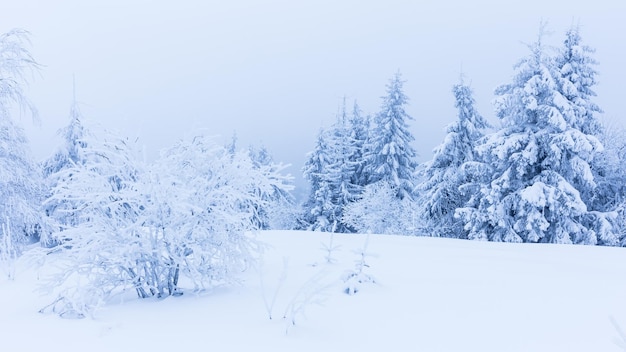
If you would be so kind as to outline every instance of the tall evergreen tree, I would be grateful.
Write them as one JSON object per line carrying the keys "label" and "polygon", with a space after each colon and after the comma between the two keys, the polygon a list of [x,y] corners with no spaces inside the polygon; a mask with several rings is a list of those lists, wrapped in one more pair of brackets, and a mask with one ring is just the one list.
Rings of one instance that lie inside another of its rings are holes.
{"label": "tall evergreen tree", "polygon": [[473,175],[471,167],[464,167],[476,160],[475,146],[478,140],[484,136],[484,131],[488,126],[488,122],[475,110],[471,87],[461,82],[453,87],[456,107],[458,111],[458,120],[447,127],[447,134],[442,144],[434,149],[433,159],[426,164],[422,172],[425,179],[418,187],[422,201],[420,203],[422,220],[428,235],[440,237],[465,237],[462,222],[454,217],[456,209],[465,206],[471,197],[471,188],[467,185],[474,183],[479,175]]}
{"label": "tall evergreen tree", "polygon": [[357,199],[363,189],[362,185],[358,184],[358,173],[362,163],[362,145],[365,140],[365,132],[363,123],[360,119],[360,115],[348,117],[345,100],[340,108],[335,123],[327,130],[321,131],[314,151],[310,154],[303,172],[311,187],[310,197],[305,206],[307,221],[311,228],[324,231],[343,232],[352,232],[352,229],[342,222],[344,207]]}
{"label": "tall evergreen tree", "polygon": [[567,159],[562,175],[580,192],[589,212],[585,217],[586,224],[596,231],[598,244],[611,245],[619,244],[619,236],[616,231],[612,229],[613,216],[605,211],[617,209],[612,205],[615,194],[610,194],[622,186],[608,185],[617,179],[606,172],[611,168],[606,163],[607,159],[603,156],[604,146],[601,140],[606,136],[604,129],[597,116],[603,111],[593,100],[596,95],[594,88],[597,83],[597,72],[595,68],[598,63],[593,57],[594,49],[582,43],[580,32],[580,27],[576,25],[567,30],[563,44],[555,59],[557,68],[558,90],[567,101],[567,105],[562,109],[564,117],[572,128],[579,131],[592,141],[594,147],[592,153],[571,154],[563,156]]}
{"label": "tall evergreen tree", "polygon": [[308,229],[323,231],[332,231],[334,226],[339,221],[338,210],[333,203],[333,195],[331,183],[329,176],[329,167],[333,164],[332,153],[330,142],[330,133],[322,128],[318,134],[314,150],[308,154],[303,170],[303,175],[310,185],[310,193],[308,198],[304,205],[303,226]]}
{"label": "tall evergreen tree", "polygon": [[352,113],[349,119],[350,139],[353,146],[353,152],[350,158],[355,167],[352,179],[352,183],[358,187],[359,187],[359,193],[362,192],[363,187],[367,186],[367,178],[364,172],[365,162],[366,148],[370,130],[370,116],[363,116],[363,113],[355,100],[353,106]]}
{"label": "tall evergreen tree", "polygon": [[[494,169],[492,181],[481,188],[480,194],[473,198],[473,206],[459,210],[469,232],[469,238],[513,242],[542,242],[595,244],[597,240],[596,233],[586,222],[587,208],[576,188],[569,180],[578,179],[592,183],[592,175],[587,172],[589,159],[601,146],[597,139],[580,131],[567,119],[567,113],[571,108],[569,102],[559,91],[559,74],[554,60],[546,54],[542,41],[543,29],[536,43],[529,46],[531,53],[516,66],[517,72],[511,84],[503,85],[496,90],[496,113],[504,125],[499,131],[486,137],[483,144],[476,147],[480,157]],[[578,166],[572,168],[571,161],[577,159]]]}
{"label": "tall evergreen tree", "polygon": [[572,127],[578,129],[583,133],[596,136],[602,133],[602,127],[596,115],[602,112],[601,108],[592,100],[596,95],[594,87],[597,83],[597,72],[594,67],[599,63],[592,56],[596,51],[592,48],[582,44],[579,26],[572,26],[566,33],[564,42],[556,58],[557,69],[559,74],[559,92],[571,103],[564,116]]}
{"label": "tall evergreen tree", "polygon": [[[78,220],[74,211],[79,206],[79,202],[72,199],[56,199],[51,197],[53,191],[59,184],[63,184],[74,177],[74,173],[66,171],[77,166],[85,165],[88,161],[89,133],[83,124],[83,117],[80,111],[76,100],[74,99],[70,109],[69,122],[67,126],[59,130],[59,133],[62,138],[62,143],[55,153],[48,159],[43,162],[42,167],[43,175],[48,193],[43,204],[45,215],[49,217],[50,222],[55,228],[50,231],[59,231],[76,226]],[[43,233],[44,239],[47,243],[52,240],[49,233]],[[91,154],[92,158],[96,155]]]}
{"label": "tall evergreen tree", "polygon": [[397,198],[411,197],[416,186],[415,175],[417,153],[410,143],[415,139],[408,129],[408,121],[413,119],[405,110],[405,106],[409,101],[403,90],[404,82],[401,78],[401,74],[397,72],[387,85],[387,95],[382,98],[383,100],[380,112],[375,116],[371,134],[367,144],[365,159],[366,164],[364,170],[368,179],[368,184],[384,181],[388,183],[397,190]]}
{"label": "tall evergreen tree", "polygon": [[343,217],[343,210],[346,205],[356,200],[363,188],[354,182],[356,173],[360,163],[359,156],[358,141],[352,138],[353,132],[347,113],[345,97],[342,106],[337,116],[337,120],[331,128],[331,143],[332,161],[328,168],[327,177],[331,187],[332,193],[332,201],[336,208],[336,219],[339,220],[334,227],[334,231],[339,232],[350,232],[353,231],[340,221]]}

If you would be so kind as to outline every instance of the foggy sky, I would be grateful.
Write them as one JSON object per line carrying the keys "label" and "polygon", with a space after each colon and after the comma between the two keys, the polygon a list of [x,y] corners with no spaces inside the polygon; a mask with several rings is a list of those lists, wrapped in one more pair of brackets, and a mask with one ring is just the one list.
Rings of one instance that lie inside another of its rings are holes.
{"label": "foggy sky", "polygon": [[228,140],[235,130],[242,147],[250,143],[266,145],[276,159],[293,165],[288,171],[299,178],[306,153],[312,149],[319,128],[331,124],[345,94],[350,105],[355,98],[367,114],[377,112],[388,80],[399,69],[406,80],[405,92],[411,99],[407,111],[416,119],[410,123],[421,162],[430,159],[434,147],[442,141],[445,126],[456,119],[451,90],[462,72],[473,88],[480,112],[493,122],[492,93],[498,85],[510,82],[514,64],[528,52],[524,43],[535,41],[542,19],[553,33],[547,43],[559,45],[569,25],[580,22],[583,41],[597,50],[599,81],[597,102],[605,110],[605,118],[618,124],[626,120],[622,94],[626,73],[622,65],[626,51],[626,1],[555,1],[537,0],[515,1],[433,1],[369,0],[265,1],[162,1],[4,0],[0,10],[0,33],[18,27],[32,32],[32,54],[43,66],[26,91],[39,110],[41,123],[33,126],[29,118],[22,118],[37,159],[47,158],[59,142],[55,131],[67,123],[73,94],[72,77],[76,80],[76,98],[86,119],[133,138],[138,137],[152,159],[158,156],[158,151],[202,127]]}

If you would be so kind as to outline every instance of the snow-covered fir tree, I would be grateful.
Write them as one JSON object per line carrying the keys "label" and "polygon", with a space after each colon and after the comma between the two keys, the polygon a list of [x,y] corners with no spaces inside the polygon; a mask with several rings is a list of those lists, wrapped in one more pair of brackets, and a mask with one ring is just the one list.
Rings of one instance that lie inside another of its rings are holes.
{"label": "snow-covered fir tree", "polygon": [[[46,162],[50,187],[48,197],[44,203],[56,227],[51,240],[59,244],[72,239],[74,244],[83,237],[87,241],[95,240],[100,236],[112,236],[133,224],[144,202],[138,200],[138,184],[142,166],[137,160],[136,149],[128,139],[107,132],[103,139],[87,134],[82,127],[78,128],[80,115],[71,115],[70,125],[65,130],[68,134],[64,144],[54,156]],[[70,130],[83,136],[75,140],[78,135],[70,135]]]}
{"label": "snow-covered fir tree", "polygon": [[604,226],[599,234],[587,223],[588,210],[572,180],[593,184],[593,176],[589,170],[589,162],[602,146],[596,138],[584,133],[574,125],[568,115],[573,105],[559,90],[560,73],[554,59],[547,55],[542,41],[543,27],[539,39],[530,46],[530,55],[516,65],[516,73],[511,84],[503,85],[496,90],[496,113],[502,122],[502,128],[495,133],[487,136],[477,150],[482,160],[493,167],[493,177],[470,202],[471,206],[458,210],[471,239],[516,242],[540,242],[594,244],[598,242],[598,237],[607,239],[610,235]]}
{"label": "snow-covered fir tree", "polygon": [[303,170],[304,177],[310,184],[310,197],[304,205],[305,211],[305,221],[311,229],[323,231],[342,232],[351,232],[354,230],[341,221],[344,207],[357,199],[362,192],[365,184],[362,172],[364,164],[362,156],[368,133],[366,121],[362,118],[358,106],[355,102],[352,116],[348,116],[345,97],[335,122],[331,127],[319,133],[315,149],[310,154]]}
{"label": "snow-covered fir tree", "polygon": [[350,137],[350,141],[353,145],[352,149],[352,153],[349,159],[351,163],[353,163],[355,168],[352,179],[352,184],[360,188],[359,192],[362,192],[362,188],[366,186],[368,181],[367,176],[364,171],[365,165],[365,160],[364,156],[366,152],[367,141],[370,133],[370,118],[368,115],[364,116],[362,111],[356,101],[354,101],[352,112],[352,114],[349,119]]}
{"label": "snow-covered fir tree", "polygon": [[83,124],[83,117],[76,102],[74,102],[70,108],[69,123],[66,127],[62,128],[58,132],[62,139],[62,144],[58,149],[49,159],[45,160],[42,166],[44,177],[48,177],[53,174],[58,172],[63,169],[71,167],[77,164],[82,164],[85,162],[84,157],[84,150],[86,149],[88,141],[88,131]]}
{"label": "snow-covered fir tree", "polygon": [[[591,55],[595,51],[582,43],[579,27],[575,26],[567,30],[564,42],[555,59],[556,70],[557,89],[561,96],[567,100],[560,108],[564,119],[568,125],[586,135],[597,138],[602,135],[602,127],[596,115],[602,112],[600,107],[591,100],[597,95],[593,90],[597,82],[596,77],[597,73],[594,67],[597,63]],[[588,155],[564,155],[570,158],[565,165],[562,175],[578,189],[586,203],[592,198],[596,185],[593,179],[591,167],[595,153]],[[601,152],[603,148],[599,141],[592,141],[597,146],[593,151]]]}
{"label": "snow-covered fir tree", "polygon": [[362,191],[362,187],[354,183],[361,160],[358,159],[360,154],[358,142],[352,138],[353,133],[351,124],[347,114],[345,98],[343,104],[337,118],[336,122],[331,128],[332,161],[328,167],[326,176],[330,182],[333,193],[333,202],[339,212],[335,215],[339,221],[334,227],[334,232],[351,232],[352,230],[344,224],[341,220],[344,207],[355,200]]}
{"label": "snow-covered fir tree", "polygon": [[558,89],[561,94],[568,102],[567,107],[563,108],[563,116],[571,127],[593,139],[594,150],[591,154],[569,155],[568,164],[562,174],[579,192],[588,209],[585,219],[586,225],[596,231],[598,244],[609,245],[614,245],[620,242],[618,233],[615,229],[611,230],[614,216],[609,210],[615,210],[616,207],[606,207],[612,202],[604,197],[614,190],[614,186],[603,189],[607,184],[604,179],[607,175],[602,171],[606,165],[602,157],[604,146],[601,140],[605,135],[603,127],[597,116],[603,111],[593,100],[596,95],[594,88],[597,83],[597,62],[593,57],[595,49],[583,44],[580,32],[580,26],[574,25],[566,32],[563,44],[556,56],[555,61],[557,69]]}
{"label": "snow-covered fir tree", "polygon": [[[89,138],[93,138],[83,124],[83,118],[75,98],[70,108],[69,121],[67,126],[57,131],[62,138],[62,143],[54,154],[42,163],[43,174],[48,192],[55,189],[60,184],[66,184],[67,178],[71,178],[73,173],[65,171],[76,166],[84,165],[87,163]],[[50,192],[46,197],[47,198],[43,204],[45,213],[54,228],[53,232],[76,226],[78,220],[74,211],[78,205],[74,200],[62,198],[63,199],[54,198]],[[51,234],[46,233],[44,239],[45,243],[53,240],[47,237]],[[95,154],[91,153],[91,157],[99,157]],[[51,245],[55,243],[47,243]]]}
{"label": "snow-covered fir tree", "polygon": [[408,129],[408,121],[413,119],[405,110],[408,99],[403,90],[403,81],[399,71],[389,82],[387,86],[387,95],[383,97],[383,101],[379,113],[375,115],[371,132],[369,136],[366,148],[364,172],[368,180],[368,184],[384,181],[396,188],[398,198],[412,197],[416,186],[415,171],[417,164],[416,159],[417,153],[410,143],[415,139]]}
{"label": "snow-covered fir tree", "polygon": [[471,167],[477,159],[475,148],[478,140],[484,136],[484,130],[490,125],[476,110],[471,88],[462,82],[454,86],[452,90],[455,98],[455,106],[458,111],[458,119],[446,128],[447,134],[442,143],[433,150],[433,159],[425,164],[422,173],[424,180],[418,187],[420,196],[419,211],[426,236],[448,237],[465,238],[462,221],[454,216],[456,209],[466,205],[474,191],[473,185],[479,180],[480,176],[472,172],[475,168]]}
{"label": "snow-covered fir tree", "polygon": [[303,217],[301,227],[306,229],[327,231],[335,220],[335,212],[325,174],[331,161],[330,150],[328,144],[328,132],[321,128],[318,133],[313,151],[309,152],[304,166],[302,170],[304,179],[309,183],[309,195],[303,206]]}
{"label": "snow-covered fir tree", "polygon": [[558,73],[558,88],[561,95],[569,101],[570,105],[563,116],[571,126],[588,135],[601,135],[602,127],[597,115],[603,111],[593,100],[596,95],[594,88],[597,83],[597,72],[594,67],[598,64],[593,57],[595,50],[587,45],[583,45],[579,26],[572,26],[566,33],[564,42],[556,57],[555,62]]}

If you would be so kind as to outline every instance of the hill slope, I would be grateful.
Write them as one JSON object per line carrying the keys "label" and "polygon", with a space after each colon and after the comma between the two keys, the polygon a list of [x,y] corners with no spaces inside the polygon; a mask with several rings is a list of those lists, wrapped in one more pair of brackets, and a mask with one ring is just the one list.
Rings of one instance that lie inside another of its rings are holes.
{"label": "hill slope", "polygon": [[[371,236],[367,250],[365,273],[377,282],[363,284],[355,295],[344,294],[347,284],[340,279],[348,272],[353,272],[360,256],[352,251],[363,247],[366,235],[334,235],[334,245],[341,247],[332,253],[333,263],[326,263],[322,243],[329,243],[330,234],[289,231],[268,231],[258,237],[270,245],[257,269],[243,274],[241,286],[216,289],[201,295],[191,293],[162,300],[142,301],[132,298],[105,306],[94,319],[70,320],[36,313],[51,299],[32,293],[37,284],[37,272],[21,264],[15,281],[0,280],[0,335],[11,350],[38,351],[61,348],[66,351],[155,351],[195,349],[205,350],[340,351],[620,351],[614,340],[620,335],[610,321],[612,316],[626,330],[626,254],[622,248],[527,244],[510,244],[395,236]],[[274,319],[268,320],[270,308]],[[288,323],[293,317],[296,325]]]}

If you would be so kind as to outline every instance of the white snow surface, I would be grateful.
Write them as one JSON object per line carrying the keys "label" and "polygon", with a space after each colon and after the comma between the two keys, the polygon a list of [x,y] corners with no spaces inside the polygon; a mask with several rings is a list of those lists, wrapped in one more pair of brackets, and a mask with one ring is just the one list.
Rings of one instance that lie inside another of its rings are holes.
{"label": "white snow surface", "polygon": [[[258,268],[242,274],[242,285],[215,289],[202,295],[189,292],[180,297],[140,300],[129,293],[124,300],[108,303],[91,318],[73,320],[36,312],[53,299],[34,292],[38,284],[37,276],[45,273],[19,262],[15,280],[0,279],[0,331],[4,351],[163,351],[208,350],[231,351],[605,351],[620,351],[618,330],[612,320],[626,333],[626,253],[624,248],[568,245],[512,244],[406,236],[372,235],[369,242],[366,272],[376,279],[376,283],[366,283],[354,296],[345,295],[342,275],[353,268],[358,257],[353,251],[363,247],[366,235],[335,234],[333,245],[341,247],[331,255],[335,263],[326,263],[323,243],[329,244],[330,234],[298,231],[266,231],[258,237],[269,245]],[[312,294],[312,303],[304,306],[306,315],[296,315],[296,325],[291,326],[282,318],[289,303],[308,292]],[[272,321],[265,308],[262,286],[269,304],[277,291]],[[286,268],[283,285],[276,291]]]}

